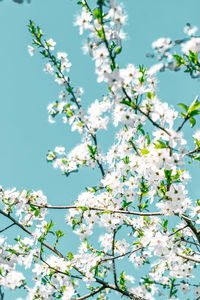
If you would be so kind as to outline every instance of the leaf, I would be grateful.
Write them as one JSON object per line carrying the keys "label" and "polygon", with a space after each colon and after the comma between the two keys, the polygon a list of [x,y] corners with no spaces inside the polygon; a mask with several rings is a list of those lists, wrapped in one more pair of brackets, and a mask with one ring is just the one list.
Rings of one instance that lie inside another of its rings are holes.
{"label": "leaf", "polygon": [[190,111],[192,111],[198,109],[200,106],[200,102],[196,101],[198,102],[196,102],[191,106]]}
{"label": "leaf", "polygon": [[98,19],[100,19],[102,15],[101,12],[100,8],[97,8],[93,10],[93,12],[94,16]]}
{"label": "leaf", "polygon": [[167,145],[163,142],[159,140],[156,141],[159,143],[155,144],[154,142],[155,148],[156,149],[168,148],[167,147]]}
{"label": "leaf", "polygon": [[152,92],[147,92],[147,98],[151,99],[155,96],[154,95]]}
{"label": "leaf", "polygon": [[37,216],[39,215],[40,209],[38,207],[35,211],[34,216],[38,217]]}
{"label": "leaf", "polygon": [[149,150],[146,148],[142,148],[144,149],[139,149],[142,155],[145,155],[149,153]]}
{"label": "leaf", "polygon": [[196,115],[200,114],[200,111],[196,110],[194,110],[188,115],[191,117],[195,116]]}
{"label": "leaf", "polygon": [[124,104],[128,106],[133,107],[134,107],[134,106],[133,102],[127,101],[128,100],[123,100],[119,103]]}
{"label": "leaf", "polygon": [[186,63],[184,59],[182,59],[184,58],[176,54],[173,55],[173,56],[175,59],[177,63],[177,67],[180,67],[181,65],[185,65]]}
{"label": "leaf", "polygon": [[68,256],[71,261],[74,257],[72,253],[70,252],[68,252]]}
{"label": "leaf", "polygon": [[193,128],[196,123],[196,121],[192,116],[190,119],[189,117],[190,124],[192,128]]}
{"label": "leaf", "polygon": [[183,107],[181,108],[185,109],[186,113],[188,111],[189,107],[186,105],[182,103],[179,103],[178,106]]}
{"label": "leaf", "polygon": [[108,210],[109,211],[104,211],[100,214],[108,214],[112,213],[112,212]]}
{"label": "leaf", "polygon": [[85,206],[79,206],[78,208],[82,210],[83,212],[88,210],[89,209]]}
{"label": "leaf", "polygon": [[34,211],[36,210],[36,207],[34,205],[30,204],[31,210]]}
{"label": "leaf", "polygon": [[187,115],[185,113],[180,113],[180,114],[184,119]]}
{"label": "leaf", "polygon": [[122,48],[121,47],[117,47],[119,48],[116,48],[115,53],[118,54],[121,52]]}

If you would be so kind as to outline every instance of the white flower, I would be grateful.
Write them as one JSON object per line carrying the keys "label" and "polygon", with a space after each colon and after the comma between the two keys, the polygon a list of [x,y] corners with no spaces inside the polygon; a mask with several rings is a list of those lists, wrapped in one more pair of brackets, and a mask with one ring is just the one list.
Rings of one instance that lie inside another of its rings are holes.
{"label": "white flower", "polygon": [[193,135],[193,139],[194,138],[200,141],[200,129],[196,130],[195,134]]}
{"label": "white flower", "polygon": [[186,283],[180,283],[180,287],[184,294],[185,294],[189,291],[190,291],[189,285]]}
{"label": "white flower", "polygon": [[156,50],[159,53],[164,53],[172,47],[172,42],[170,38],[159,38],[159,39],[152,43],[152,48]]}
{"label": "white flower", "polygon": [[164,70],[164,63],[158,63],[154,65],[148,70],[148,74],[150,75],[153,75],[158,72]]}
{"label": "white flower", "polygon": [[67,55],[67,53],[63,52],[57,52],[57,58],[60,60],[66,59]]}
{"label": "white flower", "polygon": [[185,43],[181,45],[182,51],[183,53],[188,54],[189,54],[189,50],[190,50],[195,53],[196,52],[200,52],[200,38],[198,38],[192,37],[190,40]]}
{"label": "white flower", "polygon": [[65,153],[65,148],[61,146],[60,147],[56,146],[58,147],[55,147],[55,152],[60,155],[66,154]]}
{"label": "white flower", "polygon": [[51,65],[50,63],[47,63],[44,68],[44,72],[46,72],[52,74],[53,74],[54,70],[54,69]]}
{"label": "white flower", "polygon": [[80,28],[80,35],[84,34],[83,33],[83,30],[86,29],[91,29],[92,25],[90,23],[92,20],[92,16],[90,12],[85,9],[87,8],[83,7],[82,12],[82,14],[76,18],[76,20],[74,24],[75,26],[79,26]]}
{"label": "white flower", "polygon": [[28,54],[29,52],[30,56],[33,56],[35,51],[35,50],[32,46],[28,45]]}
{"label": "white flower", "polygon": [[194,295],[195,297],[199,297],[200,295],[200,286],[195,288],[194,289]]}
{"label": "white flower", "polygon": [[193,36],[196,32],[198,30],[197,26],[191,27],[191,26],[188,22],[184,28],[184,33],[188,35],[189,36]]}
{"label": "white flower", "polygon": [[50,50],[54,50],[54,47],[56,44],[55,40],[54,42],[52,38],[51,38],[45,42],[47,42],[47,48],[48,46]]}

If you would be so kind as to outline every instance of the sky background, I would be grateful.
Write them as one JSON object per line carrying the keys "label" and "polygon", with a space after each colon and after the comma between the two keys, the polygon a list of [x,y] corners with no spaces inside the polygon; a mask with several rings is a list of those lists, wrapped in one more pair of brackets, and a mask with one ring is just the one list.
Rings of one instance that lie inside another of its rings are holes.
{"label": "sky background", "polygon": [[[5,188],[42,190],[51,204],[70,204],[85,187],[95,185],[100,177],[99,169],[94,170],[82,169],[79,175],[73,174],[67,178],[45,161],[48,150],[52,150],[57,146],[65,146],[68,152],[81,141],[78,133],[71,133],[70,128],[58,120],[54,125],[48,123],[48,117],[46,108],[49,103],[57,100],[60,88],[54,81],[53,77],[43,72],[44,62],[40,54],[30,57],[27,51],[27,45],[31,45],[31,36],[27,29],[28,24],[30,19],[40,26],[47,38],[52,38],[57,42],[56,51],[66,51],[72,64],[70,75],[71,81],[74,87],[83,87],[85,91],[83,97],[84,107],[96,99],[100,99],[106,92],[103,85],[97,83],[94,71],[94,64],[90,57],[83,55],[81,50],[84,40],[79,34],[79,28],[72,26],[79,11],[75,0],[31,0],[29,4],[26,0],[22,5],[9,0],[2,0],[0,4],[0,34],[1,38],[0,57],[1,61],[0,74],[0,136],[1,140],[0,149],[0,184]],[[175,40],[184,37],[183,28],[187,22],[200,27],[199,18],[200,4],[199,0],[193,0],[189,2],[185,0],[156,0],[152,1],[142,0],[138,1],[130,0],[123,0],[124,8],[128,15],[128,23],[124,29],[127,34],[127,39],[123,43],[123,50],[119,58],[120,66],[124,67],[129,63],[150,67],[155,61],[145,57],[145,54],[151,52],[151,43],[160,37],[170,37]],[[167,71],[159,74],[158,92],[160,99],[174,105],[177,109],[177,103],[191,103],[200,92],[200,81],[190,79],[188,75],[182,72],[175,73]],[[198,179],[198,165],[191,174],[197,179],[190,182],[190,195],[195,198],[199,196]],[[105,133],[99,136],[99,142],[105,152],[110,144],[110,134]],[[188,124],[185,129],[186,135],[192,135]],[[15,291],[12,295],[12,299],[16,299],[21,294]],[[70,246],[75,248],[77,241],[73,238]],[[0,216],[0,224],[7,224],[4,218]],[[61,215],[57,212],[55,217],[58,222]],[[6,292],[6,300],[10,293]]]}

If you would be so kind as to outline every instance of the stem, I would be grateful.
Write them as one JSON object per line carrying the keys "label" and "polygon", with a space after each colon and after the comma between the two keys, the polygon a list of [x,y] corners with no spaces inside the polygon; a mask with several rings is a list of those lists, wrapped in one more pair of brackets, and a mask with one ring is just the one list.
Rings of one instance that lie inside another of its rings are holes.
{"label": "stem", "polygon": [[200,263],[200,260],[196,259],[191,256],[189,256],[185,255],[177,253],[176,252],[177,256],[179,256],[185,259],[196,262],[196,263]]}
{"label": "stem", "polygon": [[112,70],[116,68],[116,66],[114,58],[112,54],[112,50],[109,48],[109,44],[106,38],[105,32],[103,24],[103,5],[101,1],[99,1],[99,8],[101,12],[101,27],[103,34],[103,42],[104,42],[107,49],[109,53],[110,58],[112,63]]}
{"label": "stem", "polygon": [[114,258],[115,254],[115,238],[117,230],[115,228],[113,231],[112,249],[112,256],[113,256],[112,260],[113,270],[114,282],[117,288],[118,288],[117,276],[116,271],[116,267]]}
{"label": "stem", "polygon": [[[147,216],[157,216],[164,215],[164,213],[160,212],[149,212],[145,213],[139,212],[134,212],[122,210],[112,210],[104,208],[88,207],[86,208],[89,210],[93,210],[105,212],[114,213],[125,214],[130,215]],[[59,206],[43,205],[39,205],[32,203],[29,204],[36,206],[35,207],[41,208],[54,209],[81,209],[81,207],[79,206]]]}
{"label": "stem", "polygon": [[0,300],[4,300],[4,293],[2,291],[2,286],[0,286]]}
{"label": "stem", "polygon": [[76,298],[72,298],[72,300],[81,300],[86,299],[93,296],[106,288],[107,287],[103,286],[99,288],[98,288],[94,291],[81,297]]}
{"label": "stem", "polygon": [[192,231],[197,239],[200,245],[200,233],[196,228],[192,222],[192,220],[191,220],[183,215],[182,214],[181,218],[184,219],[188,226]]}
{"label": "stem", "polygon": [[188,225],[186,225],[183,227],[178,229],[169,235],[169,237],[174,235],[178,232],[188,227]]}
{"label": "stem", "polygon": [[5,228],[1,230],[0,231],[1,234],[3,232],[15,225],[14,223],[12,224],[11,224]]}
{"label": "stem", "polygon": [[134,108],[136,109],[142,114],[156,127],[160,129],[166,133],[167,135],[171,136],[171,134],[167,131],[169,130],[167,130],[159,125],[159,124],[152,120],[150,116],[148,116],[150,115],[146,113],[141,110],[141,108],[133,103],[131,98],[128,95],[124,87],[123,86],[122,90],[124,94],[129,101],[134,104],[135,107]]}
{"label": "stem", "polygon": [[177,132],[179,132],[187,121],[188,120],[190,119],[188,118],[190,117],[186,116],[183,121],[181,125],[180,125],[176,131]]}

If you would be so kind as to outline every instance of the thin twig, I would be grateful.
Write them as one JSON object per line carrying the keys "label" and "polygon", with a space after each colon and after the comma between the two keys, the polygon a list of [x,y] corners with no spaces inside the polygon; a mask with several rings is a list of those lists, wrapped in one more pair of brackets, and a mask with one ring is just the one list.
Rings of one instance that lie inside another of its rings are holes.
{"label": "thin twig", "polygon": [[200,260],[197,259],[191,256],[184,255],[182,254],[176,253],[177,255],[185,259],[193,261],[197,263],[200,263]]}
{"label": "thin twig", "polygon": [[169,235],[169,237],[184,229],[188,227],[188,225],[186,225],[183,227],[178,229]]}
{"label": "thin twig", "polygon": [[113,256],[112,260],[113,270],[114,282],[117,288],[118,288],[117,276],[116,271],[116,267],[114,258],[115,254],[115,238],[117,230],[115,228],[113,231],[112,247],[112,256]]}
{"label": "thin twig", "polygon": [[13,223],[11,224],[5,228],[1,230],[0,229],[0,233],[4,232],[5,231],[16,224]]}
{"label": "thin twig", "polygon": [[[131,215],[146,216],[157,216],[164,215],[164,213],[160,212],[148,212],[144,213],[140,212],[134,212],[122,210],[112,210],[104,208],[88,207],[83,206],[85,207],[83,208],[87,208],[87,210],[93,210],[105,212],[111,213],[115,213]],[[81,209],[82,207],[80,206],[60,206],[42,205],[38,205],[33,203],[29,203],[32,205],[39,208],[56,209]]]}
{"label": "thin twig", "polygon": [[98,288],[92,292],[83,296],[76,298],[72,298],[72,300],[81,300],[86,299],[93,296],[106,288],[107,287],[103,286],[99,288]]}

